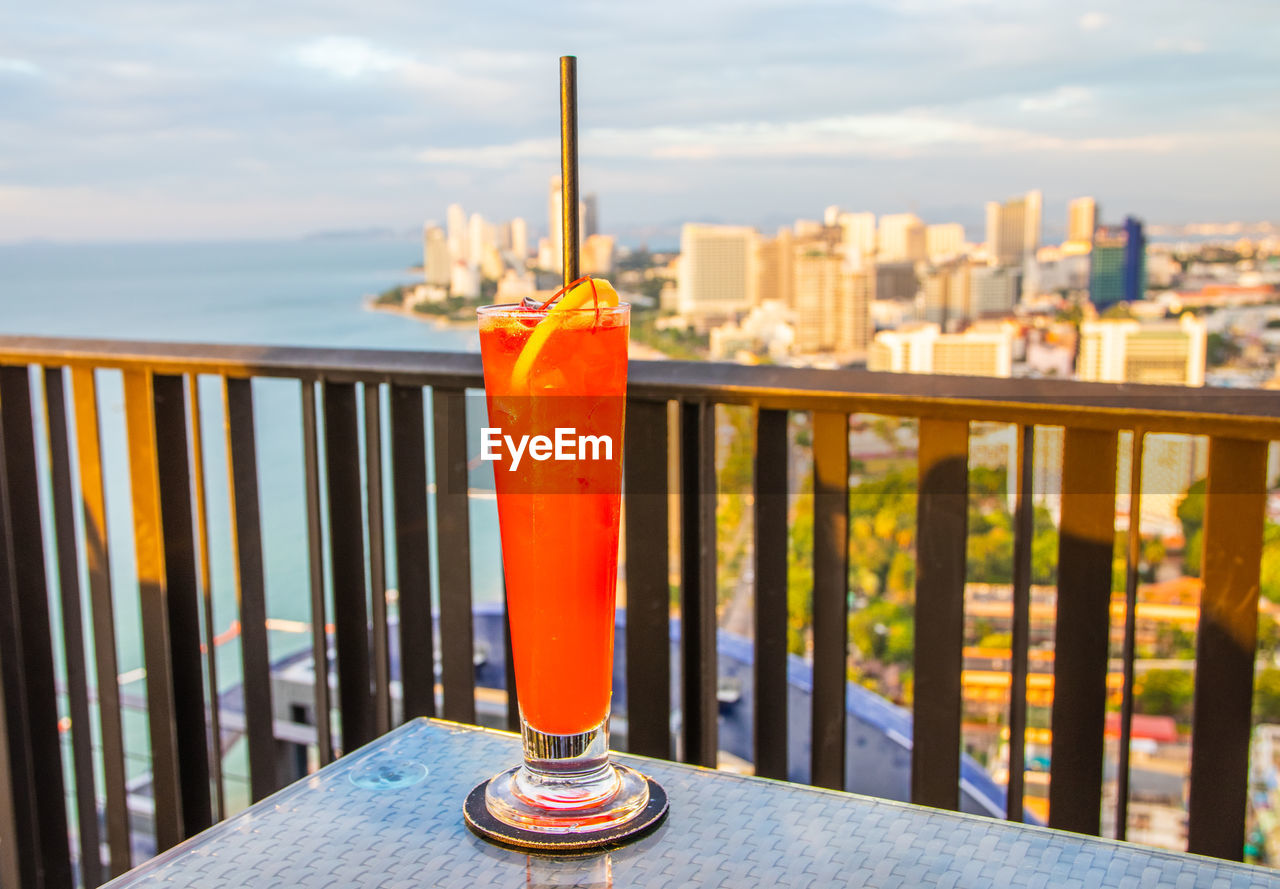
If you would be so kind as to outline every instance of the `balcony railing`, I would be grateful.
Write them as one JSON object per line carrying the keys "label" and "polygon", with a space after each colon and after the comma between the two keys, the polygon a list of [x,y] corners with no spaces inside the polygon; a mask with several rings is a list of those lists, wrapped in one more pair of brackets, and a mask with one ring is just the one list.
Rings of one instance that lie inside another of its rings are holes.
{"label": "balcony railing", "polygon": [[[274,727],[253,380],[297,381],[307,542],[311,653],[321,677],[330,665],[337,675],[337,701],[325,681],[313,683],[314,752],[321,764],[389,729],[395,717],[476,721],[465,392],[483,386],[478,355],[44,339],[6,336],[0,343],[0,881],[18,887],[94,885],[134,864],[116,641],[118,608],[134,601],[140,613],[155,841],[163,850],[226,815],[216,680],[203,417],[220,408],[225,430],[230,536],[236,593],[249,794],[256,801],[299,775],[296,747]],[[757,775],[788,775],[788,414],[811,414],[813,467],[812,782],[845,787],[850,463],[849,416],[858,412],[916,418],[919,431],[911,800],[954,810],[960,803],[962,669],[970,423],[989,420],[1018,427],[1007,812],[1021,814],[1031,571],[1032,449],[1037,427],[1064,427],[1049,826],[1093,834],[1100,832],[1119,434],[1132,431],[1133,489],[1140,491],[1143,441],[1152,432],[1210,437],[1187,841],[1192,852],[1237,859],[1242,855],[1268,444],[1280,436],[1280,400],[1271,393],[753,367],[664,361],[631,363],[626,442],[626,672],[630,751],[714,766],[717,753],[715,405],[743,405],[754,411],[754,767]],[[121,380],[137,590],[112,589],[99,393],[104,371]],[[1119,804],[1125,806],[1139,533],[1135,502],[1130,519]],[[670,494],[678,495],[679,730],[671,732]],[[387,565],[394,564],[399,621],[387,622]],[[399,676],[389,667],[390,628],[399,633]],[[209,405],[209,380],[221,381],[221,405]],[[384,528],[384,482],[389,481],[391,523]]]}

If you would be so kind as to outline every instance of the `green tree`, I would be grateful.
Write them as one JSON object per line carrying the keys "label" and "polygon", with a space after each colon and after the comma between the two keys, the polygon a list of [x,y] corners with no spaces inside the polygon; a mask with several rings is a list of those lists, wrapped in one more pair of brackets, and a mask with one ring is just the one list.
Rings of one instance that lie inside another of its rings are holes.
{"label": "green tree", "polygon": [[1134,697],[1136,711],[1143,714],[1173,716],[1180,723],[1189,722],[1194,691],[1194,681],[1192,673],[1188,670],[1158,669],[1148,671],[1135,678]]}
{"label": "green tree", "polygon": [[1272,724],[1280,723],[1280,669],[1272,668],[1265,668],[1257,673],[1254,684],[1254,719],[1257,724],[1267,723]]}

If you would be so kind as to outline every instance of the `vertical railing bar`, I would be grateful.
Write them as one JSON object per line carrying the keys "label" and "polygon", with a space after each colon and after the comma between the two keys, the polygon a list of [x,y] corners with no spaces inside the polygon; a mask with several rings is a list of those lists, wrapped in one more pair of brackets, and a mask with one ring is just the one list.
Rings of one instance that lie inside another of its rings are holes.
{"label": "vertical railing bar", "polygon": [[848,605],[849,422],[846,413],[813,412],[813,538],[813,684],[811,722],[811,780],[814,785],[839,790],[845,789]]}
{"label": "vertical railing bar", "polygon": [[1096,835],[1100,833],[1105,746],[1104,737],[1111,614],[1110,609],[1115,542],[1117,432],[1108,430],[1064,429],[1054,651],[1055,690],[1052,707],[1051,776],[1049,791],[1049,827]]}
{"label": "vertical railing bar", "polygon": [[1018,427],[1014,552],[1013,567],[1009,728],[1010,732],[1008,778],[1006,798],[1006,819],[1015,822],[1023,821],[1025,746],[1028,706],[1026,694],[1027,684],[1030,624],[1031,551],[1034,529],[1033,469],[1034,465],[1035,425],[1025,424]]}
{"label": "vertical railing bar", "polygon": [[432,393],[433,436],[436,489],[436,508],[439,586],[440,590],[440,633],[442,653],[443,717],[454,721],[472,723],[476,722],[474,653],[470,556],[466,407],[464,390],[436,387]]}
{"label": "vertical railing bar", "polygon": [[[8,701],[4,681],[0,680],[0,886],[13,887],[24,885],[24,868],[33,867],[32,856],[24,856],[22,845],[25,838],[20,832],[19,817],[30,798],[19,789],[19,783],[25,779],[21,774],[14,780],[9,739]],[[8,548],[7,509],[3,483],[0,479],[0,575],[0,603],[7,607],[12,601],[9,577],[10,559]],[[3,613],[10,610],[5,606],[0,612],[0,639],[6,642],[5,649],[9,649],[8,640],[16,629]],[[0,677],[3,673],[3,654],[0,655]]]}
{"label": "vertical railing bar", "polygon": [[717,765],[717,717],[716,581],[717,563],[715,515],[716,497],[714,403],[690,400],[681,406],[681,580],[682,724],[684,735],[684,756],[687,762],[713,768]]}
{"label": "vertical railing bar", "polygon": [[372,740],[375,735],[371,692],[368,613],[364,551],[364,535],[360,519],[362,508],[357,399],[355,384],[326,381],[323,385],[325,450],[327,473],[331,567],[342,752],[349,752]]}
{"label": "vertical railing bar", "polygon": [[629,400],[626,407],[624,458],[626,578],[626,675],[628,710],[628,751],[635,754],[671,759],[670,548],[670,508],[669,491],[670,427],[668,402]]}
{"label": "vertical railing bar", "polygon": [[203,663],[200,654],[200,595],[195,540],[185,379],[179,375],[152,374],[153,413],[156,437],[157,475],[165,574],[171,674],[184,833],[189,837],[213,824]]}
{"label": "vertical railing bar", "polygon": [[215,821],[227,817],[222,759],[223,755],[216,647],[214,643],[215,632],[209,543],[202,427],[198,375],[192,373],[187,379],[191,429],[195,527],[203,627],[203,640],[209,704],[208,712],[210,735],[209,754]]}
{"label": "vertical railing bar", "polygon": [[146,681],[153,798],[155,805],[155,836],[158,851],[167,850],[186,837],[182,801],[168,596],[159,485],[159,471],[151,369],[124,370],[124,403],[128,440],[129,469],[133,510],[135,559],[138,580]]}
{"label": "vertical railing bar", "polygon": [[755,639],[754,676],[754,755],[755,775],[777,779],[788,778],[788,617],[787,550],[788,472],[787,411],[763,409],[757,412],[754,478],[754,617]]}
{"label": "vertical railing bar", "polygon": [[1245,815],[1252,786],[1250,779],[1250,740],[1252,735],[1260,585],[1266,520],[1268,442],[1213,437],[1209,446],[1209,470],[1205,496],[1201,576],[1203,581],[1197,637],[1188,818],[1188,852],[1242,861],[1246,839]]}
{"label": "vertical railing bar", "polygon": [[390,384],[392,486],[394,511],[400,645],[400,664],[403,718],[434,717],[436,712],[434,689],[434,649],[430,578],[430,546],[425,439],[424,391],[421,387]]}
{"label": "vertical railing bar", "polygon": [[252,384],[251,379],[222,377],[226,425],[232,553],[241,631],[241,653],[251,798],[258,801],[276,790],[279,784],[274,727],[269,650],[266,622],[265,587]]}
{"label": "vertical railing bar", "polygon": [[[53,872],[58,872],[57,844],[48,842],[49,806],[36,769],[47,770],[47,755],[37,767],[40,750],[58,749],[56,712],[48,712],[56,702],[51,663],[35,665],[24,644],[31,615],[24,612],[24,593],[30,593],[32,572],[22,575],[22,536],[29,536],[32,524],[39,530],[40,520],[31,518],[31,490],[18,491],[15,505],[14,491],[34,470],[34,443],[25,448],[21,439],[31,427],[30,393],[17,388],[30,386],[26,368],[0,369],[0,685],[4,685],[6,740],[12,759],[6,761],[14,811],[13,820],[0,828],[13,834],[14,867],[19,873],[15,885],[38,885],[45,871],[46,858],[53,856]],[[59,832],[64,848],[66,885],[71,881],[70,853],[65,815]],[[38,593],[30,597],[37,609],[48,598]],[[61,810],[61,770],[55,776]],[[20,458],[29,449],[29,462]],[[20,410],[25,399],[27,417]],[[42,647],[36,639],[33,652]],[[26,465],[12,466],[14,460]]]}
{"label": "vertical railing bar", "polygon": [[313,703],[319,763],[323,766],[333,761],[329,675],[327,616],[324,585],[324,569],[317,427],[316,394],[314,383],[303,380],[300,384],[303,429],[304,473],[308,552],[308,576],[310,599],[311,642],[313,662]]}
{"label": "vertical railing bar", "polygon": [[388,639],[384,526],[380,384],[366,382],[363,386],[364,403],[368,545],[370,562],[369,566],[374,693],[374,731],[379,735],[389,732],[391,725],[390,674]]}
{"label": "vertical railing bar", "polygon": [[109,854],[109,876],[118,876],[132,867],[132,850],[130,834],[114,614],[95,372],[89,367],[76,367],[71,370],[76,436],[94,644],[95,666],[105,794],[105,822]]}
{"label": "vertical railing bar", "polygon": [[85,886],[96,886],[103,882],[94,772],[79,568],[76,541],[64,372],[62,367],[45,367],[44,372],[45,405],[53,499],[53,512],[57,552],[64,649],[75,780],[77,822],[79,835],[81,875]]}
{"label": "vertical railing bar", "polygon": [[1132,730],[1131,726],[1134,702],[1134,671],[1136,624],[1136,605],[1141,549],[1141,529],[1142,469],[1144,450],[1144,430],[1136,426],[1132,433],[1130,477],[1129,521],[1126,556],[1125,617],[1122,656],[1123,677],[1117,774],[1116,839],[1126,839],[1129,788],[1130,780],[1129,771]]}
{"label": "vertical railing bar", "polygon": [[959,808],[964,602],[967,539],[969,430],[967,421],[923,419],[919,423],[917,538],[916,627],[914,654],[915,688],[913,727],[911,798],[914,803],[949,809]]}

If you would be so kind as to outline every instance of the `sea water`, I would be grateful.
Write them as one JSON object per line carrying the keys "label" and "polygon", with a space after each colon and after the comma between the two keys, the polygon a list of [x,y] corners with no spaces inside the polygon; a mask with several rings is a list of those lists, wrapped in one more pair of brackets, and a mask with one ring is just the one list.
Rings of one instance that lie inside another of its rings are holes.
{"label": "sea water", "polygon": [[[0,246],[0,333],[93,338],[348,348],[414,349],[436,351],[478,350],[475,328],[442,327],[364,308],[364,297],[415,278],[408,268],[420,259],[420,245],[407,240],[324,240],[240,243]],[[294,630],[275,630],[269,635],[273,660],[309,644],[303,625],[310,621],[305,494],[303,486],[300,387],[294,380],[256,380],[253,385],[258,469],[268,617]],[[111,576],[116,610],[119,669],[125,696],[145,694],[121,383],[118,373],[99,373],[99,404],[106,488]],[[227,640],[216,648],[220,688],[240,682],[239,645],[232,629],[237,618],[220,380],[207,377],[200,379],[203,461],[207,482],[214,632]],[[471,509],[473,595],[477,602],[497,602],[501,596],[497,522],[492,500],[478,499]],[[129,719],[130,773],[146,771],[145,731]],[[48,489],[43,492],[47,535],[51,532]],[[388,566],[388,585],[395,586],[394,559]],[[56,566],[49,560],[50,587],[56,582]]]}

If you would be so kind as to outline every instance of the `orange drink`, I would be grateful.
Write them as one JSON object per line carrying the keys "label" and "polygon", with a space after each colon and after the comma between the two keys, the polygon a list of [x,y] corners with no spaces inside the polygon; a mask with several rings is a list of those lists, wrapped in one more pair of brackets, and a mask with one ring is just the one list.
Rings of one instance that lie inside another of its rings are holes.
{"label": "orange drink", "polygon": [[484,784],[484,810],[503,824],[538,834],[572,835],[607,830],[630,821],[649,805],[648,781],[634,769],[611,762],[607,751],[618,552],[629,311],[607,282],[584,279],[544,304],[489,306],[478,310],[489,425],[481,430],[481,459],[493,462],[516,683],[520,707],[524,762]]}
{"label": "orange drink", "polygon": [[[524,719],[540,732],[564,735],[587,731],[607,717],[611,683],[628,330],[627,307],[601,307],[598,319],[592,307],[559,313],[562,319],[538,310],[506,309],[480,315],[480,340],[490,421],[493,460],[517,689]],[[534,330],[542,324],[556,325],[539,348],[527,374],[517,372],[517,362],[531,343]],[[550,455],[538,460],[546,451],[538,436],[550,442]]]}

